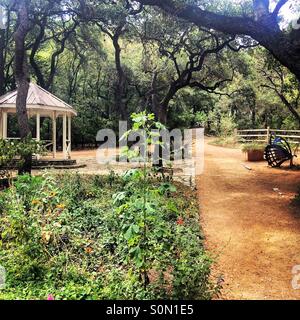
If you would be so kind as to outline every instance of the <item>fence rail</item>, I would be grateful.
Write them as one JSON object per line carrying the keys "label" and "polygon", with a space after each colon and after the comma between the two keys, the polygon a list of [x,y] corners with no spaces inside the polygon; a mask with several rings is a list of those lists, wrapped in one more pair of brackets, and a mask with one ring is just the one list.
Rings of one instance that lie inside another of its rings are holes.
{"label": "fence rail", "polygon": [[251,129],[235,130],[235,137],[236,135],[238,141],[241,142],[264,142],[268,143],[270,139],[271,135],[274,135],[282,137],[286,139],[291,143],[300,144],[300,130],[287,130],[279,129],[281,130],[268,128],[266,129]]}

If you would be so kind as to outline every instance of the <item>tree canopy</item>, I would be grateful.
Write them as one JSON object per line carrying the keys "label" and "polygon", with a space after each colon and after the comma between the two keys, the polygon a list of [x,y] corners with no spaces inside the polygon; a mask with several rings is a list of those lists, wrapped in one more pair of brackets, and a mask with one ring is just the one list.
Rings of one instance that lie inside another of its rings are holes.
{"label": "tree canopy", "polygon": [[[97,131],[104,127],[116,128],[120,119],[127,120],[131,113],[143,110],[154,112],[158,119],[171,127],[189,127],[201,124],[216,133],[220,130],[222,118],[230,118],[239,127],[248,128],[269,126],[292,128],[299,128],[299,28],[294,19],[290,20],[280,12],[290,5],[290,12],[296,15],[298,8],[293,1],[253,1],[244,0],[234,2],[226,0],[202,1],[198,0],[162,1],[149,0],[129,1],[120,0],[110,1],[27,0],[15,1],[1,0],[1,6],[5,8],[7,19],[6,28],[0,31],[0,90],[2,94],[17,87],[22,89],[19,98],[19,125],[25,137],[32,128],[30,120],[27,128],[24,110],[24,99],[29,79],[75,106],[80,114],[75,120],[74,141],[76,145],[94,144]],[[49,134],[50,121],[43,119],[42,126],[45,137]]]}
{"label": "tree canopy", "polygon": [[[282,8],[286,5],[294,3],[296,7],[296,1],[290,0],[280,0],[276,2],[275,8],[271,10],[271,0],[253,0],[251,6],[245,1],[239,1],[242,8],[229,11],[224,9],[213,11],[216,1],[209,2],[198,0],[191,1],[189,0],[185,1],[167,0],[163,1],[155,0],[137,0],[140,4],[160,7],[166,12],[193,23],[198,26],[217,30],[227,34],[236,35],[248,35],[257,41],[274,55],[274,57],[290,70],[300,81],[300,20],[293,21],[291,30],[288,32],[280,28],[279,19],[279,15]],[[299,6],[294,9],[299,11]]]}

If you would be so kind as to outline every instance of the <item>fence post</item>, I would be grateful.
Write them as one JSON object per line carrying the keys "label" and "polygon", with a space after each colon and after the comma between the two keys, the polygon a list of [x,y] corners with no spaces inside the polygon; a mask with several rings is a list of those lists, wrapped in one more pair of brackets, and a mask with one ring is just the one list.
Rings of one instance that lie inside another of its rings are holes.
{"label": "fence post", "polygon": [[267,142],[269,145],[270,141],[270,128],[268,125],[267,130]]}
{"label": "fence post", "polygon": [[234,130],[234,136],[235,140],[238,140],[238,130],[236,127]]}

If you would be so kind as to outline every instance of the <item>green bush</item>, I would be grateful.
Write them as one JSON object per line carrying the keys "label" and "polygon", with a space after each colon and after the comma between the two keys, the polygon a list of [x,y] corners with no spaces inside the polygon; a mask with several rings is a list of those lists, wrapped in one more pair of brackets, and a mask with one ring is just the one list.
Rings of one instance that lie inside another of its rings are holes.
{"label": "green bush", "polygon": [[42,155],[45,153],[45,149],[40,142],[38,142],[32,139],[28,139],[23,141],[21,140],[8,140],[0,139],[0,178],[5,178],[10,180],[12,175],[9,169],[16,168],[20,168],[22,165],[24,157],[33,154],[37,154]]}
{"label": "green bush", "polygon": [[24,156],[36,153],[38,154],[42,154],[44,153],[44,149],[41,144],[41,143],[36,141],[32,139],[29,139],[25,141],[17,140],[6,140],[0,139],[0,167],[8,166],[11,165],[13,160],[22,158]]}
{"label": "green bush", "polygon": [[[197,199],[192,193],[180,185],[167,184],[150,179],[142,190],[143,171],[133,170],[120,177],[112,173],[108,176],[82,177],[78,175],[68,174],[53,176],[47,173],[40,177],[20,176],[12,187],[0,193],[0,264],[7,269],[7,286],[5,290],[0,291],[0,299],[47,299],[48,295],[53,295],[55,299],[208,299],[216,292],[216,287],[209,281],[211,260],[203,248],[202,237],[199,227]],[[141,191],[145,189],[148,197]]]}
{"label": "green bush", "polygon": [[222,114],[217,108],[215,111],[210,113],[209,117],[211,125],[211,131],[216,137],[216,139],[209,144],[224,147],[235,148],[239,147],[239,142],[234,134],[234,131],[237,127],[236,123],[234,122],[234,118],[226,114]]}
{"label": "green bush", "polygon": [[[180,185],[176,186],[166,181],[153,180],[155,175],[145,162],[142,169],[129,170],[121,178],[112,173],[106,177],[84,178],[77,174],[73,175],[52,176],[46,173],[43,177],[22,176],[18,178],[14,185],[0,195],[0,263],[6,268],[8,277],[8,286],[0,295],[0,299],[14,298],[35,299],[44,298],[50,295],[58,299],[209,299],[218,289],[210,282],[210,270],[211,260],[204,250],[199,225],[197,200]],[[145,144],[151,144],[156,134],[150,129],[163,127],[160,123],[155,122],[155,115],[143,113],[132,115],[133,129],[125,134],[143,129],[148,133]]]}
{"label": "green bush", "polygon": [[233,117],[226,115],[222,117],[220,123],[220,135],[223,137],[229,137],[233,135],[234,131],[237,127],[237,126],[234,121]]}
{"label": "green bush", "polygon": [[242,151],[246,153],[246,152],[253,151],[264,151],[266,147],[266,144],[265,143],[253,142],[251,143],[247,143],[242,146]]}
{"label": "green bush", "polygon": [[235,148],[239,148],[240,146],[240,144],[238,140],[235,136],[230,136],[226,137],[218,137],[209,144],[222,147]]}

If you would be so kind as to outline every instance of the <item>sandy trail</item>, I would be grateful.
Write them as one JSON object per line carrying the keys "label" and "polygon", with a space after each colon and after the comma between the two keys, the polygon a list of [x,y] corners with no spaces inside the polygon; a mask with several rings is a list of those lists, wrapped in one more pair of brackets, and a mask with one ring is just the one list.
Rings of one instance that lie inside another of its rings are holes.
{"label": "sandy trail", "polygon": [[[268,168],[264,162],[247,164],[252,167],[253,171],[246,170],[241,164],[246,162],[240,150],[222,148],[209,145],[206,140],[205,149],[205,167],[204,174],[198,177],[197,184],[201,206],[202,224],[207,241],[208,249],[220,255],[214,271],[218,274],[223,274],[224,284],[222,299],[300,299],[300,290],[294,290],[291,285],[293,265],[300,265],[300,210],[290,205],[291,200],[295,195],[297,187],[300,183],[300,171],[291,171]],[[282,195],[272,189],[279,188]]]}

